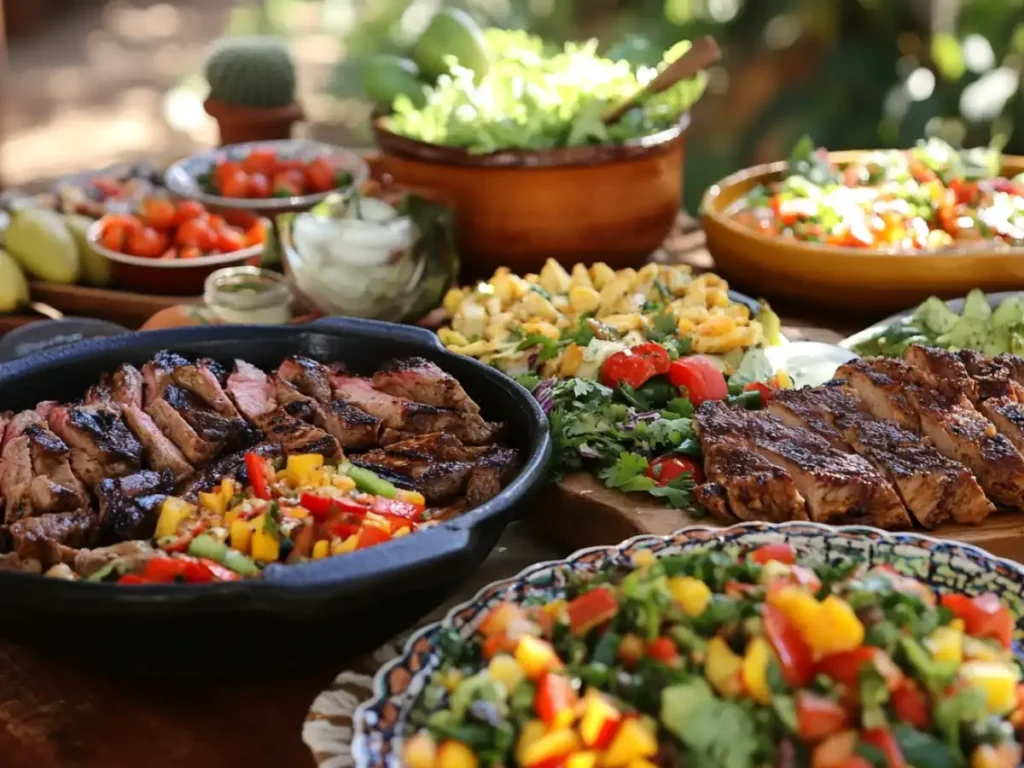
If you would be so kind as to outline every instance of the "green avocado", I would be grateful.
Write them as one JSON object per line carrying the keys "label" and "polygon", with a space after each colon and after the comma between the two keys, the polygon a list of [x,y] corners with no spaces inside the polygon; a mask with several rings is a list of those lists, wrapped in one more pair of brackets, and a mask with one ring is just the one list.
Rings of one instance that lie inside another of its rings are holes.
{"label": "green avocado", "polygon": [[460,9],[445,9],[435,15],[413,48],[413,58],[426,77],[432,81],[449,71],[446,57],[451,56],[457,59],[459,65],[473,71],[478,82],[486,73],[490,63],[482,31],[470,15]]}
{"label": "green avocado", "polygon": [[379,54],[365,61],[362,71],[362,86],[369,99],[379,106],[390,108],[398,95],[406,95],[416,108],[421,108],[426,104],[425,86],[419,78],[419,69],[415,62],[389,54]]}

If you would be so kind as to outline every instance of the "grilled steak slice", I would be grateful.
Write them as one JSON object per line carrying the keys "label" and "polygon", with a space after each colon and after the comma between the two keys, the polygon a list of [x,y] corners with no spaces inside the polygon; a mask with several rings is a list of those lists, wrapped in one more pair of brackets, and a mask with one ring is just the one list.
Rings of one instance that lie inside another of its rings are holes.
{"label": "grilled steak slice", "polygon": [[474,507],[484,503],[498,494],[504,486],[508,484],[519,470],[520,465],[518,452],[512,448],[494,447],[475,461],[467,483],[465,495],[469,506]]}
{"label": "grilled steak slice", "polygon": [[467,462],[422,460],[390,455],[379,449],[350,457],[350,461],[356,465],[373,471],[401,488],[419,491],[431,503],[442,502],[462,493],[474,466]]}
{"label": "grilled steak slice", "polygon": [[850,388],[834,385],[800,390],[779,390],[767,409],[785,422],[784,412],[797,420],[818,420],[870,462],[894,485],[911,514],[923,527],[932,528],[952,517],[961,522],[979,522],[994,509],[970,472],[959,463],[943,456],[913,433],[904,430],[891,420],[873,420],[859,408],[860,402]]}
{"label": "grilled steak slice", "polygon": [[887,394],[881,398],[875,389],[874,399],[867,398],[861,388],[872,394],[865,377],[849,379],[875,416],[884,417],[893,401],[898,399],[910,405],[918,419],[916,429],[931,441],[940,453],[965,465],[975,476],[988,497],[996,503],[1017,508],[1024,507],[1024,457],[1005,436],[998,434],[996,427],[976,410],[965,395],[938,390],[936,384],[920,370],[912,368],[903,361],[884,359],[858,360],[842,367],[836,375],[846,375],[848,371],[880,370]]}
{"label": "grilled steak slice", "polygon": [[335,438],[343,449],[364,449],[377,445],[381,428],[379,419],[341,400],[334,400],[327,403],[317,404],[313,411],[313,423]]}
{"label": "grilled steak slice", "polygon": [[118,410],[110,404],[58,406],[51,411],[49,418],[50,428],[70,447],[72,467],[76,473],[90,488],[94,488],[104,477],[117,477],[137,470],[141,465],[142,447],[125,425]]}
{"label": "grilled steak slice", "polygon": [[1024,386],[1016,381],[1014,372],[1010,367],[984,355],[976,351],[964,349],[957,352],[957,356],[977,385],[978,391],[978,399],[982,401],[995,397],[1007,397],[1024,403]]}
{"label": "grilled steak slice", "polygon": [[468,396],[458,381],[435,364],[420,357],[412,357],[399,360],[392,360],[380,368],[372,377],[372,384],[375,389],[399,397],[424,404],[477,414],[480,410],[478,405]]}
{"label": "grilled steak slice", "polygon": [[403,436],[402,440],[390,442],[384,450],[388,454],[412,458],[460,461],[474,461],[488,453],[492,448],[485,446],[466,446],[456,437],[448,433],[438,432],[421,435]]}
{"label": "grilled steak slice", "polygon": [[20,439],[29,441],[33,475],[29,488],[29,496],[33,514],[74,511],[87,508],[89,503],[86,488],[72,470],[68,460],[74,461],[67,447],[53,432],[38,424],[30,424]]}
{"label": "grilled steak slice", "polygon": [[220,483],[223,478],[228,477],[236,479],[246,485],[248,481],[245,465],[245,455],[250,452],[269,458],[276,458],[282,455],[281,449],[278,445],[268,442],[262,442],[246,450],[224,455],[177,487],[176,494],[194,502],[198,492],[212,488]]}
{"label": "grilled steak slice", "polygon": [[693,418],[704,452],[718,442],[733,442],[752,448],[763,458],[788,472],[805,501],[810,519],[820,522],[833,522],[846,519],[865,519],[880,527],[909,527],[911,523],[909,516],[893,489],[866,460],[857,455],[844,453],[833,448],[824,440],[805,430],[788,427],[772,416],[731,409],[719,402],[706,402],[698,408]]}
{"label": "grilled steak slice", "polygon": [[278,370],[278,376],[283,380],[293,385],[302,393],[309,396],[322,403],[326,403],[332,400],[332,391],[329,376],[330,372],[328,368],[320,363],[302,356],[293,356],[286,359],[280,366]]}
{"label": "grilled steak slice", "polygon": [[951,397],[962,395],[972,402],[977,402],[979,398],[978,386],[968,373],[966,368],[957,355],[946,350],[913,344],[904,351],[904,359],[912,366],[924,372],[930,377],[933,388]]}
{"label": "grilled steak slice", "polygon": [[96,541],[97,527],[97,519],[91,512],[79,511],[25,518],[13,523],[10,528],[15,552],[23,559],[37,559],[45,569],[59,562],[73,563],[78,548],[91,546]]}
{"label": "grilled steak slice", "polygon": [[212,460],[218,453],[220,446],[205,440],[199,436],[183,415],[162,397],[158,397],[147,405],[145,413],[150,416],[158,427],[179,449],[190,464],[197,465]]}
{"label": "grilled steak slice", "polygon": [[300,392],[298,388],[278,376],[272,377],[275,396],[280,406],[284,408],[288,413],[297,418],[312,422],[315,414],[317,401],[307,395]]}
{"label": "grilled steak slice", "polygon": [[336,457],[340,452],[340,447],[336,438],[315,426],[290,414],[286,408],[279,408],[270,414],[262,418],[259,424],[267,440],[278,445],[285,454],[320,453],[326,458]]}
{"label": "grilled steak slice", "polygon": [[1024,406],[1011,396],[992,397],[982,401],[978,407],[981,413],[993,423],[1000,433],[1010,440],[1018,450],[1024,451]]}
{"label": "grilled steak slice", "polygon": [[774,522],[808,519],[806,503],[789,473],[765,459],[749,446],[726,439],[710,443],[704,451],[704,466],[708,483],[697,489],[696,498],[722,519],[763,520]]}
{"label": "grilled steak slice", "polygon": [[911,403],[904,382],[929,386],[924,374],[914,369],[901,359],[876,358],[869,360],[857,360],[842,366],[836,371],[835,380],[847,382],[854,390],[868,412],[876,418],[892,420],[908,431],[921,432],[920,416]]}
{"label": "grilled steak slice", "polygon": [[227,380],[227,393],[233,400],[235,405],[244,417],[254,423],[258,423],[260,419],[274,411],[277,406],[273,383],[268,375],[258,368],[242,360],[236,360],[234,369]]}
{"label": "grilled steak slice", "polygon": [[224,390],[216,374],[204,360],[193,364],[180,365],[174,369],[172,375],[175,383],[180,387],[190,392],[209,406],[219,414],[229,419],[241,419],[240,414]]}
{"label": "grilled steak slice", "polygon": [[133,406],[140,409],[143,405],[143,374],[136,368],[129,364],[122,364],[114,373],[111,379],[111,399],[122,406]]}
{"label": "grilled steak slice", "polygon": [[97,497],[99,501],[99,530],[100,540],[105,543],[138,539],[148,539],[152,537],[163,500],[173,491],[174,477],[169,471],[156,472],[147,470],[117,478],[109,478],[102,481],[97,489]]}
{"label": "grilled steak slice", "polygon": [[173,371],[176,367],[189,364],[188,360],[176,354],[163,349],[155,354],[152,360],[143,365],[142,372],[144,387],[144,404],[147,408],[156,400],[162,397],[166,388],[173,384]]}
{"label": "grilled steak slice", "polygon": [[181,451],[158,427],[152,418],[136,405],[123,406],[122,413],[126,422],[141,444],[146,461],[149,467],[156,470],[167,470],[171,472],[176,481],[180,481],[192,474],[194,470]]}
{"label": "grilled steak slice", "polygon": [[112,384],[111,375],[104,373],[97,384],[93,385],[87,389],[83,401],[87,404],[107,404],[113,401]]}
{"label": "grilled steak slice", "polygon": [[480,445],[493,442],[503,425],[486,422],[479,415],[426,405],[390,395],[374,389],[369,379],[351,376],[332,375],[331,382],[337,397],[379,418],[384,427],[415,434],[422,434],[434,432],[449,432],[469,445]]}
{"label": "grilled steak slice", "polygon": [[[0,450],[10,442],[24,433],[25,428],[31,424],[46,425],[46,416],[40,414],[37,409],[29,409],[17,413],[10,417],[3,435],[3,444],[0,446]],[[47,414],[49,413],[50,407],[45,408]]]}
{"label": "grilled steak slice", "polygon": [[197,435],[207,442],[229,450],[236,450],[253,444],[260,439],[259,432],[243,419],[223,416],[191,393],[175,385],[165,387],[163,398],[172,408],[178,411],[195,431]]}
{"label": "grilled steak slice", "polygon": [[711,517],[724,524],[729,525],[736,523],[738,519],[732,512],[729,506],[726,489],[722,484],[715,482],[707,482],[696,487],[694,493],[695,501],[709,513]]}
{"label": "grilled steak slice", "polygon": [[0,489],[5,500],[4,521],[9,523],[32,514],[32,509],[29,488],[34,476],[32,464],[31,441],[27,436],[20,435],[6,443],[0,456]]}

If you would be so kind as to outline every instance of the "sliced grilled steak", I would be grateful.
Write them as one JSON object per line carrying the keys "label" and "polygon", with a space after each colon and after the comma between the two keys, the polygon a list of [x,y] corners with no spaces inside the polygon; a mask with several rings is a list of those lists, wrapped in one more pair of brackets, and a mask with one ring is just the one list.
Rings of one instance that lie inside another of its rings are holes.
{"label": "sliced grilled steak", "polygon": [[462,461],[473,461],[485,455],[492,448],[485,446],[466,446],[456,437],[448,433],[437,432],[408,437],[404,436],[402,440],[389,443],[385,449],[388,454],[411,458]]}
{"label": "sliced grilled steak", "polygon": [[840,366],[834,379],[847,382],[854,390],[868,412],[876,418],[893,420],[903,428],[915,432],[921,432],[921,421],[918,413],[911,403],[904,383],[929,385],[922,372],[918,371],[901,359],[879,359],[859,360]]}
{"label": "sliced grilled steak", "polygon": [[23,558],[16,552],[9,552],[0,556],[0,571],[10,571],[35,574],[38,575],[42,574],[43,570],[42,564],[37,560],[33,558]]}
{"label": "sliced grilled steak", "polygon": [[181,451],[159,428],[152,418],[136,405],[127,405],[122,407],[122,413],[126,422],[141,444],[147,465],[156,470],[169,470],[178,482],[191,475],[194,470]]}
{"label": "sliced grilled steak", "polygon": [[826,441],[805,430],[788,427],[774,417],[764,414],[731,409],[719,402],[706,402],[697,409],[693,420],[704,451],[719,442],[733,442],[752,448],[763,458],[788,472],[806,503],[809,516],[817,522],[832,522],[848,519],[865,519],[880,527],[909,527],[911,523],[909,515],[892,488],[878,472],[862,457],[836,450]]}
{"label": "sliced grilled steak", "polygon": [[300,356],[293,356],[286,359],[280,366],[278,370],[278,376],[283,380],[293,385],[303,393],[322,403],[326,403],[332,400],[332,388],[329,380],[330,370],[322,364],[308,358]]}
{"label": "sliced grilled steak", "polygon": [[122,364],[114,373],[111,380],[111,396],[112,400],[122,406],[133,406],[141,409],[143,405],[143,374],[136,368],[129,364]]}
{"label": "sliced grilled steak", "polygon": [[0,457],[0,489],[5,500],[4,519],[7,524],[32,514],[32,509],[29,488],[34,476],[32,464],[31,447],[31,440],[22,434],[6,442]]}
{"label": "sliced grilled steak", "polygon": [[494,442],[503,425],[486,422],[479,415],[417,403],[387,394],[374,389],[369,379],[351,376],[332,375],[331,382],[337,397],[379,418],[384,427],[412,434],[422,434],[434,432],[449,432],[467,444],[478,445]]}
{"label": "sliced grilled steak", "polygon": [[433,363],[421,357],[413,357],[389,361],[375,373],[372,379],[372,385],[376,389],[389,394],[419,403],[478,414],[480,410],[478,405],[467,395],[460,383]]}
{"label": "sliced grilled steak", "polygon": [[14,414],[10,411],[0,412],[0,521],[3,520],[5,504],[5,500],[2,482],[3,475],[2,454],[2,447],[4,443],[4,434],[8,425]]}
{"label": "sliced grilled steak", "polygon": [[751,446],[727,439],[713,440],[709,433],[708,443],[703,452],[705,472],[708,482],[696,489],[696,499],[721,520],[738,519],[742,521],[763,520],[774,522],[808,519],[806,503],[789,473],[759,455]]}
{"label": "sliced grilled steak", "polygon": [[58,406],[51,411],[49,418],[50,428],[70,447],[72,468],[88,487],[93,488],[105,477],[117,477],[137,470],[141,465],[142,447],[125,425],[118,409],[113,405],[101,404]]}
{"label": "sliced grilled steak", "polygon": [[174,381],[177,385],[190,392],[209,406],[219,414],[229,419],[241,419],[240,414],[224,390],[216,374],[206,361],[200,361],[194,364],[188,364],[176,367],[172,373]]}
{"label": "sliced grilled steak", "polygon": [[198,465],[211,460],[218,454],[219,446],[200,437],[182,414],[162,397],[158,397],[147,405],[145,411],[165,435],[172,441],[191,464]]}
{"label": "sliced grilled steak", "polygon": [[318,404],[313,411],[313,423],[335,438],[343,449],[365,449],[378,444],[381,426],[379,419],[352,405],[340,400],[333,400],[327,403]]}
{"label": "sliced grilled steak", "polygon": [[12,524],[10,530],[15,551],[21,558],[38,560],[44,569],[60,562],[73,563],[78,548],[91,546],[95,542],[97,533],[97,519],[91,512],[79,511],[24,518]]}
{"label": "sliced grilled steak", "polygon": [[1024,406],[1013,397],[1007,396],[1003,397],[991,397],[981,402],[978,407],[982,415],[989,419],[1003,436],[1007,438],[1018,450],[1024,451]]}
{"label": "sliced grilled steak", "polygon": [[973,403],[979,402],[978,386],[957,355],[946,350],[913,344],[904,351],[904,359],[912,366],[925,373],[930,380],[933,389],[952,397],[963,396]]}
{"label": "sliced grilled steak", "polygon": [[87,389],[83,401],[87,404],[107,404],[113,401],[111,377],[108,373],[102,374],[99,382]]}
{"label": "sliced grilled steak", "polygon": [[16,413],[10,417],[3,435],[3,443],[0,447],[1,451],[9,442],[22,435],[26,427],[31,424],[45,425],[46,421],[46,417],[42,416],[34,409],[29,409]]}
{"label": "sliced grilled steak", "polygon": [[956,354],[960,361],[977,384],[979,400],[983,401],[994,397],[1007,397],[1024,403],[1024,387],[1016,381],[1014,370],[1010,367],[973,350],[960,350]]}
{"label": "sliced grilled steak", "polygon": [[373,471],[399,487],[419,491],[430,503],[443,502],[456,496],[464,490],[470,474],[475,466],[467,462],[422,460],[390,455],[382,450],[378,449],[350,457],[350,461],[356,465]]}
{"label": "sliced grilled steak", "polygon": [[293,406],[283,406],[260,418],[257,422],[267,440],[279,446],[285,454],[319,453],[328,458],[340,455],[341,449],[337,439],[320,428],[291,414],[288,410]]}
{"label": "sliced grilled steak", "polygon": [[217,446],[219,450],[236,450],[256,443],[261,438],[258,430],[241,418],[231,418],[223,416],[191,393],[175,385],[165,387],[163,398],[168,404],[180,413],[200,438]]}
{"label": "sliced grilled steak", "polygon": [[148,408],[153,402],[162,397],[166,388],[173,384],[173,371],[176,367],[189,364],[188,360],[176,354],[163,349],[155,354],[152,360],[143,365],[142,372],[144,387],[144,405]]}
{"label": "sliced grilled steak", "polygon": [[518,452],[514,449],[496,447],[477,459],[471,472],[466,487],[466,500],[471,507],[480,505],[497,495],[504,486],[508,484],[518,471],[520,466]]}
{"label": "sliced grilled steak", "polygon": [[273,384],[267,374],[258,368],[242,360],[236,360],[234,369],[227,381],[227,393],[233,400],[236,407],[246,419],[258,424],[260,419],[275,410],[277,403]]}
{"label": "sliced grilled steak", "polygon": [[88,508],[89,500],[86,488],[72,470],[68,460],[74,460],[65,444],[52,432],[39,424],[30,424],[19,440],[29,440],[33,476],[28,490],[33,514],[39,515],[54,512],[69,512]]}
{"label": "sliced grilled steak", "polygon": [[280,406],[285,409],[288,414],[312,423],[315,415],[317,401],[312,397],[302,393],[296,386],[276,375],[272,379],[276,399]]}
{"label": "sliced grilled steak", "polygon": [[137,539],[148,539],[152,537],[163,500],[173,492],[174,478],[169,471],[156,472],[148,470],[117,478],[109,478],[102,481],[97,490],[97,497],[99,501],[99,523],[100,541],[107,543]]}
{"label": "sliced grilled steak", "polygon": [[263,442],[245,451],[239,451],[221,457],[177,487],[176,494],[194,502],[200,491],[208,490],[217,485],[226,477],[235,478],[244,484],[248,482],[245,466],[245,455],[250,452],[270,458],[275,458],[282,455],[282,451],[278,445],[268,442]]}

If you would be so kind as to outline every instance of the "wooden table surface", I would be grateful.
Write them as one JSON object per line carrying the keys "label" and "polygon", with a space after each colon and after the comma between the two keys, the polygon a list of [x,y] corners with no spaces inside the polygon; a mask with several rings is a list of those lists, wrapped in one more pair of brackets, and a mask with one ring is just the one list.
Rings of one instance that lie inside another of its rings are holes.
{"label": "wooden table surface", "polygon": [[[351,660],[339,659],[332,664],[287,677],[246,684],[169,684],[127,679],[115,679],[0,641],[0,768],[310,768],[314,761],[301,740],[302,722],[313,699]],[[832,341],[870,323],[861,320],[835,325],[835,332],[821,329],[822,318],[783,310],[788,337]],[[712,266],[699,232],[681,232],[666,245],[670,258],[687,261],[702,270]],[[522,565],[503,564],[487,575],[490,580],[517,572]],[[211,657],[231,650],[217,648],[217,637],[210,637]]]}

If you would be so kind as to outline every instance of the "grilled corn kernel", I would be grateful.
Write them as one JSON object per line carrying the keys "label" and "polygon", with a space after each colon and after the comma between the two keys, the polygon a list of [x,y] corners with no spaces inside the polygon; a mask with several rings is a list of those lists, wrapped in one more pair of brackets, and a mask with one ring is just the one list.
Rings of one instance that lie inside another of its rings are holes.
{"label": "grilled corn kernel", "polygon": [[448,346],[462,346],[468,344],[468,339],[461,334],[449,327],[444,327],[438,330],[438,336],[442,343]]}
{"label": "grilled corn kernel", "polygon": [[570,289],[580,287],[593,288],[593,283],[585,265],[582,263],[577,263],[572,268],[570,276]]}
{"label": "grilled corn kernel", "polygon": [[707,306],[711,307],[722,308],[726,307],[730,304],[730,300],[725,290],[709,290],[706,295],[706,300]]}
{"label": "grilled corn kernel", "polygon": [[447,291],[443,299],[442,305],[446,313],[450,316],[454,315],[459,306],[465,297],[466,294],[464,290],[457,288],[452,288]]}
{"label": "grilled corn kernel", "polygon": [[686,319],[698,323],[705,321],[710,315],[706,307],[702,306],[677,305],[672,307],[677,318]]}
{"label": "grilled corn kernel", "polygon": [[555,340],[559,339],[561,335],[559,329],[549,322],[539,321],[527,322],[522,324],[522,328],[528,334],[539,334]]}
{"label": "grilled corn kernel", "polygon": [[567,378],[575,376],[583,360],[584,350],[582,346],[576,344],[572,344],[563,352],[560,372],[563,377]]}
{"label": "grilled corn kernel", "polygon": [[230,539],[231,547],[243,553],[248,553],[250,549],[252,536],[252,527],[249,522],[241,519],[235,519],[230,526]]}
{"label": "grilled corn kernel", "polygon": [[331,483],[333,487],[346,492],[355,488],[355,483],[351,478],[346,475],[336,474],[331,479]]}
{"label": "grilled corn kernel", "polygon": [[698,325],[696,331],[697,334],[703,336],[721,336],[733,330],[736,326],[733,319],[724,315],[713,315]]}
{"label": "grilled corn kernel", "polygon": [[592,287],[588,285],[570,288],[569,295],[570,308],[576,313],[592,312],[596,310],[600,303],[600,294]]}
{"label": "grilled corn kernel", "polygon": [[645,329],[648,324],[646,318],[642,315],[635,313],[610,315],[603,318],[602,322],[606,325],[613,328],[620,333],[625,333],[638,330]]}
{"label": "grilled corn kernel", "polygon": [[591,266],[589,272],[593,287],[599,291],[603,290],[604,286],[616,278],[616,273],[606,264],[602,262],[597,262]]}
{"label": "grilled corn kernel", "polygon": [[745,305],[736,303],[725,306],[722,311],[725,315],[743,323],[749,320],[750,316],[750,309]]}
{"label": "grilled corn kernel", "polygon": [[705,308],[707,304],[707,295],[706,285],[698,278],[687,287],[686,291],[680,300],[684,306],[692,306]]}
{"label": "grilled corn kernel", "polygon": [[696,324],[692,320],[685,318],[679,318],[677,322],[677,331],[680,336],[688,336],[693,333],[694,329],[696,328]]}
{"label": "grilled corn kernel", "polygon": [[323,559],[329,555],[330,547],[329,541],[325,539],[322,539],[315,542],[312,549],[312,559]]}

